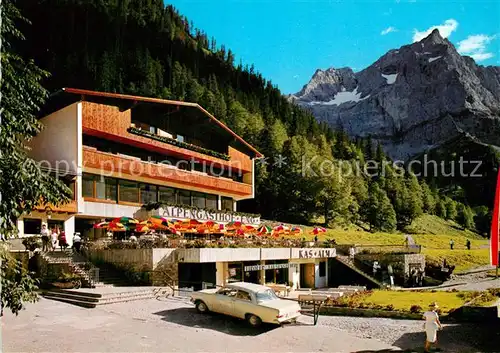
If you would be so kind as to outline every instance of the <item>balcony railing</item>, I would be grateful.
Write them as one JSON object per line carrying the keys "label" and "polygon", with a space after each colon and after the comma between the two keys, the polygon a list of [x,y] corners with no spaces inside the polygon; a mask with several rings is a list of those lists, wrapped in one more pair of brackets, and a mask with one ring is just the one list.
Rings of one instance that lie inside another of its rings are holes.
{"label": "balcony railing", "polygon": [[78,207],[77,208],[77,203],[75,200],[71,200],[67,203],[56,206],[52,204],[46,204],[37,206],[36,209],[38,211],[45,212],[49,210],[52,212],[71,213],[77,213]]}
{"label": "balcony railing", "polygon": [[153,163],[99,151],[95,149],[83,146],[83,162],[85,171],[89,171],[89,168],[103,172],[111,172],[112,176],[119,177],[123,175],[133,176],[135,178],[148,178],[168,182],[196,187],[212,191],[219,191],[242,196],[247,196],[252,194],[252,185],[235,181],[187,171],[160,164]]}
{"label": "balcony railing", "polygon": [[208,149],[192,144],[184,142],[179,141],[175,139],[164,136],[158,135],[145,130],[140,129],[133,127],[126,129],[129,133],[153,139],[162,142],[193,151],[229,161],[230,160],[230,156],[226,154],[218,152]]}

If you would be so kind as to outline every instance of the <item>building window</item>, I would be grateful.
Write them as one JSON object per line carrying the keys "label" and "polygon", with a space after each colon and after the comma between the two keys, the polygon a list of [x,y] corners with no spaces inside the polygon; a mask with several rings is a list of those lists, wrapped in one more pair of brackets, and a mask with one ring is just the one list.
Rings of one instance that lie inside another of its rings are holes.
{"label": "building window", "polygon": [[87,174],[83,174],[82,181],[82,191],[83,197],[89,197],[93,198],[94,196],[94,177],[91,175]]}
{"label": "building window", "polygon": [[205,199],[206,201],[205,194],[197,192],[193,192],[191,193],[192,197],[192,206],[199,208],[205,208],[206,206]]}
{"label": "building window", "polygon": [[325,277],[326,275],[326,261],[323,261],[319,263],[319,277]]}
{"label": "building window", "polygon": [[157,202],[157,190],[156,186],[151,185],[147,184],[141,184],[140,187],[140,193],[141,203],[152,203]]}
{"label": "building window", "polygon": [[224,197],[222,197],[222,210],[227,211],[232,211],[234,210],[233,206],[233,202],[234,202],[232,198]]}
{"label": "building window", "polygon": [[24,234],[40,234],[41,230],[41,223],[42,223],[40,219],[26,219],[26,217],[23,221],[24,227]]}
{"label": "building window", "polygon": [[51,231],[55,228],[58,228],[60,232],[65,230],[64,225],[64,221],[56,220],[48,220],[48,227],[49,231]]}
{"label": "building window", "polygon": [[119,183],[119,201],[138,203],[139,203],[139,190],[138,183],[130,181],[124,180],[120,180]]}
{"label": "building window", "polygon": [[103,200],[107,200],[116,201],[117,199],[117,184],[116,179],[100,177],[95,178],[95,198]]}
{"label": "building window", "polygon": [[190,191],[184,190],[179,190],[178,195],[178,200],[179,204],[183,205],[187,205],[190,206],[191,204],[191,196]]}
{"label": "building window", "polygon": [[175,204],[177,203],[176,190],[172,188],[164,187],[159,187],[159,194],[158,199],[159,197],[159,202],[169,203],[171,204]]}
{"label": "building window", "polygon": [[206,208],[209,209],[217,210],[218,208],[218,200],[217,195],[206,194]]}

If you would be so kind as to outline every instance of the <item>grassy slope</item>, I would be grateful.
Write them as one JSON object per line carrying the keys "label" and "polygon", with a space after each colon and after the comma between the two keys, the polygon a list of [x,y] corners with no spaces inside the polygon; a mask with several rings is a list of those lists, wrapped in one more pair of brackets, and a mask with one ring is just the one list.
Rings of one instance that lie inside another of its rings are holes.
{"label": "grassy slope", "polygon": [[[472,232],[463,230],[454,222],[446,221],[435,216],[425,215],[415,221],[409,230],[416,243],[423,246],[423,252],[426,256],[428,261],[441,263],[445,257],[449,264],[457,266],[455,271],[462,271],[489,264],[488,240],[483,238]],[[373,233],[367,232],[358,227],[345,227],[343,228],[328,229],[327,233],[322,233],[318,235],[319,240],[334,239],[340,244],[379,245],[403,245],[405,237],[404,233]],[[306,226],[304,234],[296,237],[304,237],[307,239],[313,239],[314,235],[310,234],[311,228]],[[467,239],[470,239],[472,244],[472,251],[467,251],[465,245]],[[455,244],[454,251],[450,250],[449,243],[450,239],[454,240]]]}

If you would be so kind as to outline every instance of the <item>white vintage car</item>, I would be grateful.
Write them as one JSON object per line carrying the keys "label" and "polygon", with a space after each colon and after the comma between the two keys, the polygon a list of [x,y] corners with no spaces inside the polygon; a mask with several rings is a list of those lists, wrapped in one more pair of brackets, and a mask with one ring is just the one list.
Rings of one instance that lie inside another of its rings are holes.
{"label": "white vintage car", "polygon": [[227,285],[219,289],[208,289],[195,292],[191,295],[191,300],[195,305],[199,313],[206,313],[210,311],[235,317],[246,320],[251,326],[256,327],[263,323],[281,324],[285,322],[294,322],[300,315],[300,305],[295,301],[280,299],[273,290],[265,286],[246,282],[235,282]]}

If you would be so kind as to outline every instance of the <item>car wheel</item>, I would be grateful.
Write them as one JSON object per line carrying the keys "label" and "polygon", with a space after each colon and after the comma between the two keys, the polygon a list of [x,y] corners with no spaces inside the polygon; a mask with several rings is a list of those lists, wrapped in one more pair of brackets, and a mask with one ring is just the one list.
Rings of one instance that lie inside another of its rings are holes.
{"label": "car wheel", "polygon": [[197,303],[196,301],[196,308],[198,312],[202,314],[210,312],[206,304],[202,301],[198,301]]}
{"label": "car wheel", "polygon": [[247,321],[249,324],[249,325],[253,327],[257,327],[261,325],[262,324],[262,320],[257,316],[252,314],[248,314],[250,315],[247,315]]}

